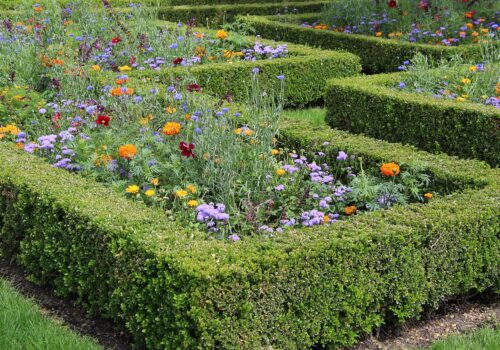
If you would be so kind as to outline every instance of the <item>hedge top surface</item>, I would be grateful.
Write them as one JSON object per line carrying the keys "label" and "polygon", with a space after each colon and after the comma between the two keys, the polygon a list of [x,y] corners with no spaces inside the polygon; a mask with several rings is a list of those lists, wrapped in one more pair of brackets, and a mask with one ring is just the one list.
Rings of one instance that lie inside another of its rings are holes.
{"label": "hedge top surface", "polygon": [[460,160],[444,155],[434,155],[417,150],[412,147],[393,144],[322,127],[311,127],[304,123],[287,121],[283,124],[282,137],[291,143],[314,148],[326,141],[331,142],[325,153],[332,156],[341,149],[375,161],[392,161],[404,164],[417,160],[426,162],[429,170],[437,180],[453,183],[454,188],[466,188],[461,192],[457,192],[437,198],[430,203],[395,207],[389,210],[365,213],[331,226],[324,226],[316,230],[296,230],[272,240],[256,236],[236,243],[204,239],[204,233],[189,231],[166,219],[159,210],[129,200],[102,185],[62,170],[53,168],[43,160],[17,150],[10,146],[0,145],[0,182],[14,183],[19,188],[28,187],[33,195],[39,194],[51,199],[52,205],[63,208],[66,215],[75,215],[86,219],[88,224],[104,228],[120,242],[134,241],[138,248],[167,261],[172,266],[182,265],[193,273],[210,278],[216,274],[248,273],[248,265],[272,266],[275,261],[284,259],[294,251],[306,250],[313,251],[318,247],[347,244],[352,241],[401,232],[409,234],[411,225],[425,225],[429,219],[435,224],[442,220],[449,220],[449,215],[459,215],[462,206],[472,205],[494,211],[500,196],[500,170],[491,168],[482,162],[470,160]]}
{"label": "hedge top surface", "polygon": [[346,79],[344,78],[328,80],[328,86],[333,86],[337,85],[356,88],[364,91],[368,91],[372,94],[383,96],[398,97],[422,105],[430,105],[445,108],[466,110],[488,116],[495,119],[500,119],[500,110],[494,107],[478,103],[464,103],[449,99],[436,99],[422,93],[416,93],[405,91],[399,91],[392,87],[403,79],[405,72],[393,73],[356,77]]}
{"label": "hedge top surface", "polygon": [[318,30],[313,28],[301,27],[294,23],[283,22],[284,18],[288,21],[292,19],[303,20],[311,19],[318,16],[312,13],[303,13],[305,14],[289,15],[282,17],[281,15],[261,16],[248,16],[242,17],[254,22],[278,26],[283,28],[298,29],[302,31],[315,33],[320,36],[326,35],[358,42],[363,42],[370,43],[374,45],[381,45],[412,49],[413,50],[416,48],[430,50],[437,50],[451,54],[452,53],[463,51],[465,48],[470,49],[476,49],[480,46],[473,44],[454,46],[435,45],[418,43],[412,43],[404,41],[397,41],[384,38],[380,38],[358,34],[351,34],[326,30]]}

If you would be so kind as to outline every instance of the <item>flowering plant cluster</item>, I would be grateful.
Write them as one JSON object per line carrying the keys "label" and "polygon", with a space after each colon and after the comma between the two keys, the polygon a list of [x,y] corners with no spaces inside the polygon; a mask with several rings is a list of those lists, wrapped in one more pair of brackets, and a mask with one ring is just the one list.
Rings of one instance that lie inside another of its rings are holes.
{"label": "flowering plant cluster", "polygon": [[[244,235],[257,234],[271,236],[292,228],[327,225],[366,210],[386,209],[394,205],[430,199],[430,180],[423,168],[388,163],[377,166],[371,164],[366,170],[363,160],[343,151],[327,156],[327,144],[318,152],[293,151],[279,145],[279,121],[286,77],[278,74],[275,81],[282,87],[278,92],[259,90],[259,68],[248,72],[251,82],[250,95],[245,108],[233,105],[230,98],[215,99],[202,93],[203,88],[187,76],[177,78],[165,86],[154,73],[147,78],[134,77],[126,72],[140,67],[142,60],[152,46],[154,36],[138,37],[114,16],[110,16],[111,27],[87,27],[94,15],[81,12],[76,17],[77,7],[57,8],[54,2],[50,2],[55,8],[47,10],[41,4],[29,8],[35,27],[28,31],[23,23],[16,29],[6,24],[0,31],[4,40],[0,46],[1,66],[9,78],[1,83],[2,97],[9,96],[11,90],[17,91],[15,101],[22,101],[36,91],[43,96],[23,119],[15,118],[26,106],[9,102],[9,116],[3,116],[0,125],[0,140],[46,160],[54,167],[79,174],[107,184],[130,199],[160,208],[168,217],[190,227],[205,230],[209,236],[237,241]],[[286,55],[286,47],[271,48],[256,44],[248,55],[270,58]],[[82,39],[68,50],[53,43],[68,37],[68,29],[78,22]],[[22,62],[39,62],[40,76],[34,78],[29,64],[21,67]],[[162,65],[162,56],[146,58],[155,69]],[[140,52],[131,54],[133,46],[119,46],[129,41],[139,44]],[[227,40],[228,32],[221,30],[216,33],[216,40]],[[12,61],[11,56],[16,49],[19,65]],[[130,60],[134,56],[134,62],[122,67],[122,59]],[[41,15],[54,16],[46,21]],[[105,75],[102,70],[116,71]]]}
{"label": "flowering plant cluster", "polygon": [[499,76],[500,66],[496,63],[485,63],[469,65],[457,63],[450,66],[434,69],[429,69],[431,68],[424,57],[417,55],[412,62],[405,62],[399,69],[406,71],[405,79],[399,82],[395,88],[399,90],[426,94],[438,99],[448,99],[460,102],[470,102],[483,104],[493,106],[500,110],[500,74]]}
{"label": "flowering plant cluster", "polygon": [[500,34],[499,20],[500,12],[498,2],[491,0],[481,0],[477,1],[465,0],[442,0],[438,1],[430,0],[415,1],[411,0],[392,0],[388,1],[380,0],[357,0],[355,1],[333,1],[324,11],[322,20],[312,23],[304,22],[301,26],[324,30],[331,30],[351,34],[360,34],[396,40],[450,46],[479,42],[483,39],[490,38],[497,38]]}
{"label": "flowering plant cluster", "polygon": [[[215,31],[198,31],[194,26],[194,20],[185,24],[179,23],[175,26],[150,25],[156,20],[154,11],[142,6],[130,6],[128,10],[118,13],[107,3],[102,10],[89,12],[83,2],[71,2],[61,7],[56,4],[42,2],[26,8],[21,7],[21,15],[16,19],[5,19],[0,39],[2,52],[6,55],[13,52],[18,54],[36,47],[42,47],[34,62],[29,63],[34,67],[28,72],[25,66],[28,62],[18,61],[12,63],[15,71],[23,71],[33,76],[42,76],[46,68],[55,68],[68,72],[77,72],[81,66],[91,67],[96,72],[107,71],[127,73],[131,71],[159,70],[163,68],[204,64],[211,62],[227,62],[242,60],[251,53],[247,50],[255,51],[252,60],[282,57],[286,54],[286,48],[265,46],[260,53],[255,50],[261,45],[235,32],[231,33],[223,29]],[[43,82],[55,84],[59,82]]]}

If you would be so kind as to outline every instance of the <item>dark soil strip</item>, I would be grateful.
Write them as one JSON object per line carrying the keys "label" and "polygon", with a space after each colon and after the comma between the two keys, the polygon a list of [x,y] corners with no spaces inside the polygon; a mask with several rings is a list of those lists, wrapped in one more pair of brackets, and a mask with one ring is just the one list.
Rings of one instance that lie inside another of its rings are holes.
{"label": "dark soil strip", "polygon": [[485,327],[498,328],[500,320],[500,301],[498,296],[490,294],[479,300],[465,301],[449,303],[445,305],[437,311],[429,314],[420,321],[415,321],[409,322],[398,329],[381,330],[377,336],[373,335],[349,350],[406,350],[413,349],[417,347],[427,347],[437,340],[452,335],[467,333]]}
{"label": "dark soil strip", "polygon": [[83,309],[73,304],[71,300],[55,296],[53,292],[50,288],[37,285],[27,280],[27,273],[22,270],[19,266],[10,263],[7,259],[0,257],[0,276],[8,281],[23,295],[34,300],[49,316],[60,319],[73,330],[82,335],[88,336],[94,339],[102,346],[108,349],[119,350],[127,350],[132,349],[130,336],[123,332],[116,331],[114,325],[111,321],[89,316]]}

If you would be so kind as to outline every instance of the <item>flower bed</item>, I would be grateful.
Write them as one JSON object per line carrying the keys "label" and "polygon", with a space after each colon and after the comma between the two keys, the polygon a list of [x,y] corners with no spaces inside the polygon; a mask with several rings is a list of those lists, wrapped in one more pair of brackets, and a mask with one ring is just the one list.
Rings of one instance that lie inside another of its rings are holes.
{"label": "flower bed", "polygon": [[[447,98],[437,99],[404,88],[399,91],[400,83],[411,79],[409,73],[395,73],[390,75],[383,75],[345,80],[331,80],[328,85],[326,100],[328,108],[327,122],[332,126],[357,133],[361,133],[393,142],[405,142],[433,152],[437,151],[468,158],[481,158],[494,166],[500,165],[500,142],[498,128],[500,114],[497,108],[476,103],[456,101]],[[491,92],[494,93],[494,86],[490,86]]]}
{"label": "flower bed", "polygon": [[487,38],[494,40],[500,35],[499,21],[500,7],[497,2],[492,0],[470,1],[443,0],[438,2],[423,0],[418,3],[407,0],[374,1],[370,0],[357,0],[348,4],[341,1],[331,1],[323,12],[322,20],[314,23],[303,22],[301,26],[322,30],[331,30],[351,34],[359,34],[394,40],[449,46],[476,43]]}
{"label": "flower bed", "polygon": [[314,20],[315,15],[303,14],[304,15],[272,16],[265,17],[253,16],[242,16],[238,18],[245,23],[254,27],[260,36],[270,39],[279,39],[291,42],[319,47],[324,49],[345,50],[358,55],[361,59],[364,70],[369,73],[375,73],[396,71],[403,61],[409,60],[418,52],[435,59],[452,57],[460,54],[467,60],[476,61],[481,58],[481,50],[478,44],[466,44],[458,46],[433,45],[408,42],[367,36],[356,34],[349,34],[327,30],[320,30],[312,28],[302,27],[298,24],[306,20]]}
{"label": "flower bed", "polygon": [[[202,84],[207,92],[220,96],[230,95],[237,100],[246,99],[251,76],[248,72],[254,68],[260,68],[260,80],[264,89],[273,89],[278,87],[276,76],[285,74],[287,78],[285,97],[288,105],[302,105],[322,99],[324,84],[328,78],[349,76],[358,74],[361,68],[357,57],[346,53],[323,51],[306,48],[301,46],[276,43],[243,36],[223,30],[205,31],[188,26],[177,27],[171,23],[153,22],[159,27],[151,26],[141,9],[136,7],[136,22],[127,29],[123,21],[115,18],[107,26],[123,26],[128,32],[103,38],[99,30],[86,36],[78,35],[78,21],[72,23],[71,19],[65,20],[64,30],[67,35],[64,39],[69,45],[81,51],[74,57],[70,57],[70,51],[57,56],[59,46],[53,46],[41,61],[28,63],[17,60],[10,69],[16,71],[26,71],[22,66],[31,65],[40,73],[49,66],[58,66],[65,69],[64,61],[78,60],[101,75],[107,70],[119,71],[128,76],[151,78],[161,69],[162,81],[169,85],[172,79],[186,74],[185,68],[189,68],[190,74]],[[141,44],[147,46],[142,49],[129,40],[128,35],[138,35],[148,39]],[[66,13],[64,17],[79,16],[75,8],[72,15]],[[21,24],[19,28],[12,28],[15,32],[21,30],[28,24]],[[43,9],[38,16],[44,17]]]}
{"label": "flower bed", "polygon": [[[471,290],[499,289],[499,195],[498,171],[478,161],[463,161],[325,128],[279,120],[285,83],[295,80],[271,60],[254,67],[251,62],[234,62],[250,81],[247,105],[230,104],[231,96],[216,98],[204,94],[206,87],[178,67],[167,85],[161,82],[165,75],[156,65],[133,73],[144,57],[141,49],[132,63],[130,53],[113,56],[113,50],[126,40],[136,41],[115,17],[114,22],[109,56],[95,63],[92,46],[78,45],[77,57],[53,46],[54,39],[64,37],[67,8],[59,13],[57,7],[50,11],[51,21],[33,21],[34,34],[17,47],[15,62],[2,50],[1,107],[10,114],[1,118],[0,139],[0,251],[23,265],[39,283],[51,284],[62,295],[75,297],[91,311],[116,321],[132,333],[137,346],[151,349],[192,348],[242,349],[273,348],[300,349],[316,345],[332,347],[352,345],[359,336],[389,320],[403,321],[419,315],[425,305],[435,306],[443,300]],[[273,78],[279,89],[260,90],[259,80],[272,70]],[[135,43],[147,53],[150,41],[140,36]],[[291,57],[292,65],[300,65],[302,57]],[[32,11],[42,13],[37,4]]]}
{"label": "flower bed", "polygon": [[183,347],[256,348],[267,346],[296,349],[318,344],[334,347],[353,344],[358,336],[381,324],[386,316],[402,321],[418,315],[424,304],[435,305],[444,298],[465,292],[472,288],[482,290],[499,284],[498,271],[499,194],[498,173],[475,161],[461,161],[442,156],[433,156],[413,149],[332,130],[314,129],[304,124],[282,123],[283,140],[295,147],[320,148],[323,141],[331,142],[323,151],[330,157],[336,157],[340,150],[356,154],[375,164],[390,160],[402,164],[416,160],[425,161],[440,191],[445,192],[462,189],[423,205],[401,206],[357,216],[347,221],[295,231],[271,240],[257,236],[238,242],[205,240],[201,234],[174,223],[157,210],[130,201],[97,183],[70,174],[9,146],[0,145],[0,219],[3,252],[18,252],[18,260],[41,281],[52,283],[62,295],[75,295],[91,309],[125,324],[139,345],[155,348]]}

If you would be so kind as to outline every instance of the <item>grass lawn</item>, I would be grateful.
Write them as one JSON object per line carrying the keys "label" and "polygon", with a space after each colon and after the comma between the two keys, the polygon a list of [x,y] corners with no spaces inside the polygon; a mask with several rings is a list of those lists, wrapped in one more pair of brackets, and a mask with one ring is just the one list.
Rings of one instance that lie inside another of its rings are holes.
{"label": "grass lawn", "polygon": [[284,114],[285,117],[292,119],[308,121],[314,126],[318,126],[325,125],[325,120],[326,110],[323,108],[309,108],[311,109],[290,110],[286,110]]}
{"label": "grass lawn", "polygon": [[95,343],[89,338],[80,336],[74,333],[59,322],[44,315],[42,311],[34,302],[23,297],[7,282],[0,278],[0,349],[11,350],[35,350],[46,349],[55,350],[59,349],[86,350],[102,350],[103,348]]}
{"label": "grass lawn", "polygon": [[469,334],[451,336],[442,340],[436,342],[427,349],[431,350],[498,350],[500,347],[500,331],[489,328],[484,328]]}

